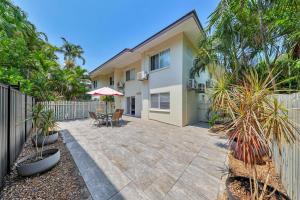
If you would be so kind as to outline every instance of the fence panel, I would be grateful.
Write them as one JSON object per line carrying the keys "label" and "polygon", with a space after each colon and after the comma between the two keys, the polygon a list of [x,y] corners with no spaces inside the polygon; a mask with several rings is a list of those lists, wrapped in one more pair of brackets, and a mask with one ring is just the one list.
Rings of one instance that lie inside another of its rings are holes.
{"label": "fence panel", "polygon": [[8,147],[7,144],[7,139],[8,128],[7,123],[8,125],[8,118],[7,120],[8,115],[8,111],[7,107],[8,101],[8,87],[0,84],[0,156],[1,160],[0,165],[0,180],[1,178],[0,185],[0,189],[2,186],[2,180],[5,175],[6,175],[7,171]]}
{"label": "fence panel", "polygon": [[[282,149],[281,156],[277,145],[273,144],[273,151],[274,155],[273,156],[276,168],[279,173],[281,177],[282,182],[286,189],[288,194],[291,199],[300,199],[300,152],[299,143],[300,139],[299,134],[295,132],[297,139],[294,144],[283,144]],[[296,93],[289,95],[277,95],[278,100],[288,109],[288,117],[294,124],[298,128],[300,128],[300,93]]]}
{"label": "fence panel", "polygon": [[34,102],[32,97],[28,96],[26,96],[26,100],[25,104],[27,105],[26,108],[25,112],[26,120],[26,124],[25,122],[26,128],[26,138],[27,138],[32,128],[32,120],[29,118],[31,118],[33,106]]}
{"label": "fence panel", "polygon": [[22,149],[23,145],[25,142],[26,137],[25,130],[25,95],[18,91],[19,90],[11,89],[10,92],[10,108],[9,106],[10,112],[10,133],[9,137],[10,145],[10,151],[9,149],[10,155],[10,163],[12,164],[17,158]]}
{"label": "fence panel", "polygon": [[[53,110],[56,120],[61,121],[68,120],[72,120],[88,118],[89,116],[89,111],[95,112],[97,111],[104,112],[105,110],[105,106],[106,106],[104,102],[96,101],[50,101],[48,102],[39,102],[43,105],[44,105],[46,110]],[[112,103],[112,106],[108,105],[108,112],[112,112],[114,107]]]}
{"label": "fence panel", "polygon": [[12,165],[14,163],[21,151],[26,139],[26,135],[28,135],[32,127],[32,121],[27,122],[25,119],[30,118],[32,106],[34,102],[34,99],[21,93],[21,92],[6,85],[0,84],[0,189],[3,185],[3,177],[9,172]]}

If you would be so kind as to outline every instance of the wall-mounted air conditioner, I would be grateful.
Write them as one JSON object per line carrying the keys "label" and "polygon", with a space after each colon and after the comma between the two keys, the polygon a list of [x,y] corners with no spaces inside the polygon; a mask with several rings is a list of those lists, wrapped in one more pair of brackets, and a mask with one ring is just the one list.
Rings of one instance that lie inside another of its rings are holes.
{"label": "wall-mounted air conditioner", "polygon": [[206,88],[213,88],[213,83],[211,79],[210,79],[206,81]]}
{"label": "wall-mounted air conditioner", "polygon": [[191,90],[194,89],[198,88],[197,87],[197,83],[195,79],[189,79],[188,82],[187,88]]}
{"label": "wall-mounted air conditioner", "polygon": [[206,88],[206,84],[204,83],[198,83],[197,86],[197,92],[200,93],[205,93]]}
{"label": "wall-mounted air conditioner", "polygon": [[137,80],[141,81],[146,80],[148,80],[148,76],[149,74],[145,71],[141,71],[137,73]]}
{"label": "wall-mounted air conditioner", "polygon": [[117,83],[117,87],[122,89],[122,87],[123,89],[125,85],[126,84],[121,81],[120,81],[118,82]]}

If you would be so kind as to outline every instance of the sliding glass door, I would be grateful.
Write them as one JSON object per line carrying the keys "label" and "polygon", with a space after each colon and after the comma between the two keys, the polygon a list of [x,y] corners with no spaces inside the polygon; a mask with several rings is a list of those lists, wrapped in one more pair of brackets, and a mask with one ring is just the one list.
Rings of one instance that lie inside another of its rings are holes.
{"label": "sliding glass door", "polygon": [[135,115],[135,97],[133,96],[131,97],[126,97],[126,114],[131,115]]}

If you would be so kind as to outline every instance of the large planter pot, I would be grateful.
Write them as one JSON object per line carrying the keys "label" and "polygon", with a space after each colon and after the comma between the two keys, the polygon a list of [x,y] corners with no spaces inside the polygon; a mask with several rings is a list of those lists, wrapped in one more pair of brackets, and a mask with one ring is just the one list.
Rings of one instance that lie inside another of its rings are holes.
{"label": "large planter pot", "polygon": [[[229,187],[232,182],[237,181],[244,183],[249,183],[249,177],[237,176],[230,176],[232,177],[228,177],[226,181],[226,188],[227,196],[229,200],[239,200],[239,198],[235,197],[230,190],[230,188]],[[276,199],[289,200],[290,200],[290,198],[286,196],[286,195],[282,193],[277,190],[276,190],[274,194],[272,194],[279,198]],[[267,191],[271,192],[275,190],[274,189],[272,186],[269,185],[268,184],[266,192]],[[263,183],[259,182],[259,184],[262,188],[263,187]],[[246,189],[249,191],[250,191],[250,187]],[[244,184],[242,185],[246,185],[248,184]]]}
{"label": "large planter pot", "polygon": [[42,154],[43,155],[43,159],[37,160],[32,160],[38,157],[36,153],[25,157],[23,158],[17,162],[17,168],[16,166],[17,171],[20,176],[30,176],[41,173],[45,172],[51,169],[59,162],[60,158],[60,150],[58,149],[47,149],[49,150],[44,150]]}
{"label": "large planter pot", "polygon": [[[45,146],[46,145],[51,144],[56,142],[58,138],[58,132],[56,131],[52,131],[50,132],[49,132],[47,136],[44,136],[44,135],[40,133],[31,137],[33,145],[35,146],[37,144],[38,147],[41,147],[43,145],[43,141]],[[37,135],[37,140],[36,142],[36,137]]]}

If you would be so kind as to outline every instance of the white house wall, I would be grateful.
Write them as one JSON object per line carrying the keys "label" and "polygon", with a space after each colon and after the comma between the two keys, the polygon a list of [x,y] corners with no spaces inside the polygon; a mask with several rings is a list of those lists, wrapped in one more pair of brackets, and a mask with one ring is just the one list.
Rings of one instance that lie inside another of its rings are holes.
{"label": "white house wall", "polygon": [[[189,77],[190,70],[193,66],[193,60],[196,54],[195,50],[183,33],[181,33],[156,46],[145,52],[140,52],[141,60],[124,67],[118,66],[118,68],[113,69],[113,74],[108,74],[104,76],[99,76],[92,79],[100,82],[99,87],[109,86],[109,76],[114,75],[114,88],[118,89],[117,85],[119,81],[125,82],[125,87],[123,91],[125,96],[115,98],[115,108],[123,108],[126,112],[126,97],[135,96],[135,114],[143,119],[148,119],[155,120],[179,126],[184,126],[188,124],[196,122],[207,117],[199,103],[203,99],[202,96],[194,91],[187,90],[187,84]],[[170,50],[170,66],[165,68],[152,71],[150,71],[150,57],[169,48]],[[164,93],[169,91],[170,95],[170,109],[168,110],[150,109],[150,94],[155,93]],[[142,81],[134,80],[126,81],[126,71],[133,68],[134,68],[136,73],[137,73],[143,70],[149,72],[149,79]],[[199,83],[205,83],[209,78],[208,74],[203,73],[201,76],[197,78]]]}
{"label": "white house wall", "polygon": [[208,106],[207,101],[207,94],[202,93],[198,93],[194,90],[187,90],[188,78],[195,78],[197,83],[201,83],[205,84],[210,78],[208,72],[201,72],[199,76],[194,77],[190,77],[190,72],[193,66],[193,63],[196,56],[196,50],[188,39],[184,36],[183,43],[183,98],[183,125],[186,125],[198,122],[199,121],[207,121],[207,111]]}
{"label": "white house wall", "polygon": [[122,99],[122,104],[126,111],[126,97],[130,97],[134,96],[135,98],[135,116],[139,117],[141,116],[142,104],[141,92],[142,88],[142,82],[137,80],[136,76],[135,79],[136,80],[125,81],[126,79],[126,71],[131,69],[135,69],[135,73],[140,72],[141,70],[141,61],[138,61],[124,68],[123,73],[123,83],[125,83],[124,96]]}
{"label": "white house wall", "polygon": [[[107,75],[102,75],[95,77],[93,80],[97,81],[97,86],[95,89],[93,85],[92,87],[92,90],[98,89],[102,87],[107,87],[109,84],[109,79]],[[99,98],[99,96],[92,96],[93,101],[94,100],[98,100]]]}
{"label": "white house wall", "polygon": [[[143,63],[145,63],[143,69],[148,62],[148,70],[150,73],[149,75],[148,86],[144,84],[142,92],[143,100],[143,116],[150,119],[160,121],[178,126],[182,126],[182,62],[182,41],[182,33],[151,49],[150,51],[146,52]],[[149,57],[158,53],[169,48],[170,48],[170,66],[166,68],[160,69],[153,71],[149,70],[149,63],[150,65]],[[162,110],[156,109],[151,109],[149,100],[152,93],[163,93],[168,91],[170,94],[170,107],[169,111]],[[148,116],[145,116],[147,112],[145,109],[148,109]]]}

